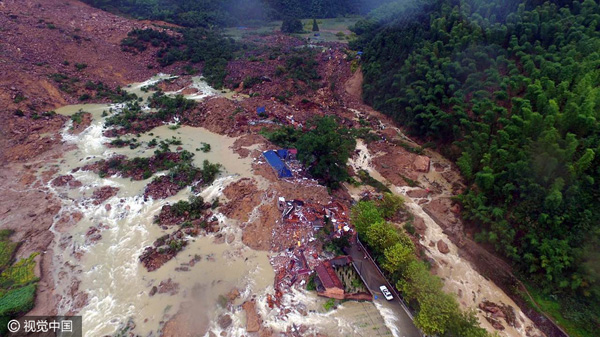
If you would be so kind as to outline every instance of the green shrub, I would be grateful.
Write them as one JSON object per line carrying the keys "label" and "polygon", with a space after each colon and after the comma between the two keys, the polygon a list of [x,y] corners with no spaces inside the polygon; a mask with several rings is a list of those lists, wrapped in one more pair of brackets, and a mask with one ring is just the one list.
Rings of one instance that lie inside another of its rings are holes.
{"label": "green shrub", "polygon": [[83,116],[86,112],[80,109],[79,111],[75,113],[71,116],[71,121],[72,119],[73,123],[79,124],[82,122]]}
{"label": "green shrub", "polygon": [[36,284],[30,284],[30,285],[8,291],[5,295],[0,298],[0,316],[13,316],[26,313],[33,308],[34,304],[34,300],[36,289]]}
{"label": "green shrub", "polygon": [[23,286],[36,281],[39,279],[35,276],[34,269],[36,263],[33,259],[40,253],[32,253],[28,258],[22,259],[17,262],[11,266],[5,269],[0,276],[0,287],[5,288],[10,288],[19,286]]}
{"label": "green shrub", "polygon": [[284,33],[302,33],[303,31],[303,27],[302,23],[299,19],[295,18],[285,18],[282,23],[281,30]]}
{"label": "green shrub", "polygon": [[308,281],[306,286],[306,290],[311,291],[315,291],[316,289],[315,277],[315,273],[311,274]]}
{"label": "green shrub", "polygon": [[87,68],[87,64],[83,63],[77,63],[76,62],[75,67],[78,71],[84,70],[83,69]]}
{"label": "green shrub", "polygon": [[7,267],[8,267],[12,259],[13,255],[15,251],[18,246],[18,244],[7,239],[5,240],[0,241],[0,270],[2,270]]}
{"label": "green shrub", "polygon": [[327,300],[323,306],[323,308],[327,311],[331,310],[335,305],[335,299],[331,298]]}
{"label": "green shrub", "polygon": [[13,101],[13,102],[17,104],[27,99],[26,98],[26,97],[20,93],[16,95]]}
{"label": "green shrub", "polygon": [[89,94],[85,93],[81,95],[80,95],[78,99],[80,101],[84,101],[88,100],[92,98]]}

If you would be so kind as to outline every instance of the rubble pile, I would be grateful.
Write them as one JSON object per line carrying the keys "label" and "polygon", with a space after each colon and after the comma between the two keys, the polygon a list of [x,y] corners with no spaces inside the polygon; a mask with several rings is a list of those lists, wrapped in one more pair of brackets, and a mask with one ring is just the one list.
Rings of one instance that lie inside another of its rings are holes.
{"label": "rubble pile", "polygon": [[61,175],[52,180],[52,185],[56,187],[59,187],[66,186],[70,188],[74,188],[81,187],[82,183],[74,178],[72,175]]}
{"label": "rubble pile", "polygon": [[93,204],[95,205],[99,205],[101,204],[108,199],[116,195],[120,188],[108,186],[104,186],[94,191],[92,195]]}
{"label": "rubble pile", "polygon": [[276,273],[275,284],[275,295],[268,303],[272,307],[280,303],[281,297],[293,287],[305,286],[313,270],[325,260],[323,254],[321,242],[317,237],[316,233],[326,226],[331,226],[330,238],[337,238],[348,234],[354,239],[357,234],[349,222],[349,211],[346,205],[335,200],[325,205],[317,203],[311,203],[296,199],[290,200],[280,197],[277,204],[281,214],[281,218],[275,226],[272,232],[273,237],[271,251],[281,252],[271,258],[271,263]]}

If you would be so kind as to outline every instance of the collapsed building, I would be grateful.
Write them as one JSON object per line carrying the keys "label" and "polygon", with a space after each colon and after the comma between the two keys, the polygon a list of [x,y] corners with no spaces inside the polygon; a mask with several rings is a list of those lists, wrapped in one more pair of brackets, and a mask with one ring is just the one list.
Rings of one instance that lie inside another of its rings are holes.
{"label": "collapsed building", "polygon": [[319,230],[323,228],[327,225],[331,225],[332,232],[331,233],[332,238],[338,238],[344,235],[348,235],[351,242],[356,242],[357,233],[351,225],[349,217],[350,213],[348,207],[342,203],[337,201],[333,201],[326,205],[322,205],[317,203],[306,203],[301,200],[290,200],[280,197],[278,200],[278,207],[282,214],[282,223],[288,227],[303,226],[309,226],[314,230]]}
{"label": "collapsed building", "polygon": [[372,300],[372,296],[364,285],[352,262],[351,258],[347,256],[340,256],[330,260],[323,260],[320,242],[315,235],[326,235],[331,239],[340,238],[345,235],[351,243],[356,242],[356,232],[350,223],[348,207],[340,202],[334,201],[324,205],[296,199],[287,201],[284,197],[279,197],[277,203],[278,208],[281,212],[281,220],[273,235],[278,238],[273,243],[273,251],[282,252],[271,260],[276,271],[275,288],[275,302],[279,299],[287,289],[295,285],[303,286],[312,279],[315,283],[319,295],[332,298],[341,299]]}
{"label": "collapsed building", "polygon": [[[342,300],[346,299],[363,300],[373,300],[372,294],[363,285],[358,272],[355,267],[350,256],[337,256],[339,257],[324,261],[315,268],[315,275],[314,280],[317,292],[320,296]],[[357,280],[355,283],[349,280]]]}

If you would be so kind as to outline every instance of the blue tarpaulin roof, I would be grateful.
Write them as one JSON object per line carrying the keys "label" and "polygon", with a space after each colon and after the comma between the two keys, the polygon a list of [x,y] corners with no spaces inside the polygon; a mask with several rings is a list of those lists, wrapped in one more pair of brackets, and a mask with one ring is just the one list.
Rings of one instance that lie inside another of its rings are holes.
{"label": "blue tarpaulin roof", "polygon": [[256,110],[257,113],[265,113],[266,111],[266,107],[264,106],[260,107],[259,106]]}
{"label": "blue tarpaulin roof", "polygon": [[281,158],[286,159],[288,156],[288,150],[284,149],[281,149],[277,150],[277,155]]}
{"label": "blue tarpaulin roof", "polygon": [[279,155],[273,149],[262,153],[267,160],[267,161],[273,168],[277,173],[280,178],[285,178],[292,177],[292,173],[285,163],[284,163]]}

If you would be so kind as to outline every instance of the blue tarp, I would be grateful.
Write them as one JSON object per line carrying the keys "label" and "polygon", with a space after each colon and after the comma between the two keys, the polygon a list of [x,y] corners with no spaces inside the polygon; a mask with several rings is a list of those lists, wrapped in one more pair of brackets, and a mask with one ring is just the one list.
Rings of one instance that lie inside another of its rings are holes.
{"label": "blue tarp", "polygon": [[256,110],[256,111],[258,114],[262,113],[266,113],[266,107],[264,106],[260,107],[259,106]]}
{"label": "blue tarp", "polygon": [[267,160],[267,161],[273,168],[277,173],[280,178],[287,178],[292,177],[292,173],[285,163],[282,160],[274,150],[270,150],[262,153]]}
{"label": "blue tarp", "polygon": [[278,151],[277,149],[277,154],[280,158],[284,159],[284,160],[288,158],[288,150],[284,149],[279,149]]}

